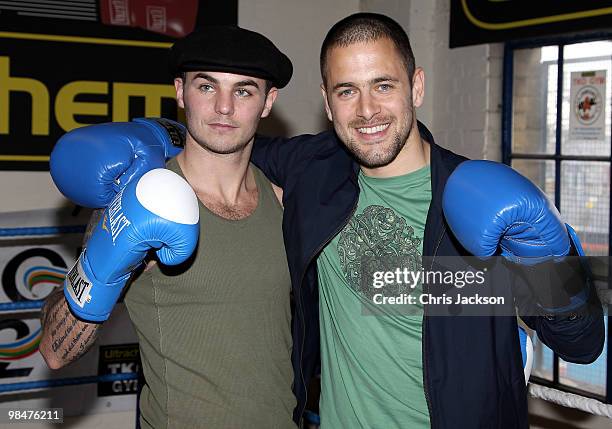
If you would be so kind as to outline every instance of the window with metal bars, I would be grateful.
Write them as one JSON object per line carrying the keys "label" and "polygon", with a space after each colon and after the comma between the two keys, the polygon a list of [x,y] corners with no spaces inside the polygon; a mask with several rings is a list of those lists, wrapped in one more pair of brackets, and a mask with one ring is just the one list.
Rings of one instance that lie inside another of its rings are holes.
{"label": "window with metal bars", "polygon": [[[593,270],[598,288],[610,288],[611,222],[610,203],[612,196],[610,187],[612,154],[611,138],[612,118],[612,34],[604,33],[582,38],[575,37],[550,40],[508,43],[505,47],[504,62],[502,145],[503,162],[513,167],[538,185],[558,207],[564,219],[576,229],[587,255],[593,257]],[[535,357],[531,381],[612,403],[612,368],[608,358],[611,336],[608,326],[609,305],[604,304],[606,312],[606,343],[603,354],[591,365],[577,365],[563,361],[534,336]]]}

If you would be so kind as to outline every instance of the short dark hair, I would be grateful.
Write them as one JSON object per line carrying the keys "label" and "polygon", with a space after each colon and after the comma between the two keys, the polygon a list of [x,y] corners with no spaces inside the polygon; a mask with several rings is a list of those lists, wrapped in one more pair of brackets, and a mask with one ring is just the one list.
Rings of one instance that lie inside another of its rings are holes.
{"label": "short dark hair", "polygon": [[275,87],[274,83],[270,80],[265,80],[265,95],[267,95],[273,86],[274,87]]}
{"label": "short dark hair", "polygon": [[328,32],[322,44],[320,55],[320,65],[321,73],[324,84],[326,84],[326,71],[328,54],[331,49],[338,46],[345,47],[356,43],[371,42],[384,38],[391,40],[394,44],[400,56],[411,81],[415,70],[415,60],[408,36],[401,26],[394,20],[384,15],[372,13],[356,13],[345,18],[336,23]]}

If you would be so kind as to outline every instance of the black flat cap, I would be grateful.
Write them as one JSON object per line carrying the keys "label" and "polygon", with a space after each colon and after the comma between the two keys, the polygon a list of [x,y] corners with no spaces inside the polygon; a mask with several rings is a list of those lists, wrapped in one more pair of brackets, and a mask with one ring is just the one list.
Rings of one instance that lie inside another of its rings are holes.
{"label": "black flat cap", "polygon": [[277,48],[271,41],[261,34],[235,26],[206,26],[198,29],[176,42],[171,48],[169,65],[171,73],[176,76],[185,71],[214,71],[238,74],[270,80],[278,89],[287,85],[291,78],[293,69],[290,59]]}

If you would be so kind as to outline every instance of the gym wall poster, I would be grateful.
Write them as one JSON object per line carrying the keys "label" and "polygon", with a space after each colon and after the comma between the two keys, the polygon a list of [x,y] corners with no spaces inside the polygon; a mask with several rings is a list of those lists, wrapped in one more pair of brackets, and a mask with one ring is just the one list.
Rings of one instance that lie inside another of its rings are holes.
{"label": "gym wall poster", "polygon": [[178,114],[171,75],[168,70],[168,50],[174,41],[200,26],[237,23],[237,0],[222,1],[206,0],[84,0],[75,5],[64,2],[42,2],[39,7],[27,2],[7,0],[0,5],[0,170],[48,171],[49,155],[56,141],[66,132],[81,126],[112,121],[125,121],[144,116],[176,119]]}

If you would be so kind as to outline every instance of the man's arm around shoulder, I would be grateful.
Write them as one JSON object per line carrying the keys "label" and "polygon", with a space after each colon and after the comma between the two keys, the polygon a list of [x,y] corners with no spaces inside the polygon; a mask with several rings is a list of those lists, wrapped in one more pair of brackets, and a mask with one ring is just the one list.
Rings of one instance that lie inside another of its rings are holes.
{"label": "man's arm around shoulder", "polygon": [[268,137],[256,135],[251,157],[251,161],[275,184],[284,189],[288,176],[298,173],[303,168],[316,152],[322,148],[323,144],[336,140],[335,134],[329,130],[315,135],[306,134],[297,136],[291,138],[275,137]]}

